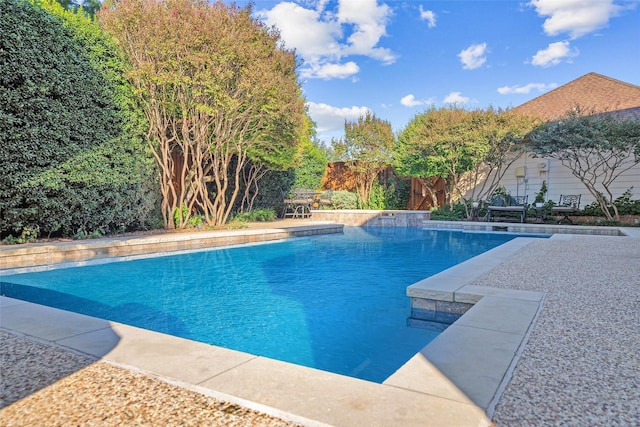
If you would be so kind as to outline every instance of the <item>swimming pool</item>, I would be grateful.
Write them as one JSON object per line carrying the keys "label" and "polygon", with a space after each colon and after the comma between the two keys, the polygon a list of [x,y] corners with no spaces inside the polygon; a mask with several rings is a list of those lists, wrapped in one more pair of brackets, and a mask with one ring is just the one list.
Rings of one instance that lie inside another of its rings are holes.
{"label": "swimming pool", "polygon": [[150,258],[5,276],[1,277],[0,294],[238,350],[377,382],[381,382],[438,335],[438,331],[406,327],[409,305],[405,292],[407,286],[512,239],[516,235],[471,233],[427,230],[416,228],[346,228],[343,235],[314,236],[255,246],[229,248]]}

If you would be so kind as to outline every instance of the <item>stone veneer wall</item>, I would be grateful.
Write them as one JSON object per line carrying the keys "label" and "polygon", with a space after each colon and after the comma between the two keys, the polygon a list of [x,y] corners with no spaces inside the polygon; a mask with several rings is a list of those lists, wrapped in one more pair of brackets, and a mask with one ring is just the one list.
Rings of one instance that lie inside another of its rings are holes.
{"label": "stone veneer wall", "polygon": [[348,226],[389,226],[394,227],[415,226],[424,225],[430,218],[430,211],[381,210],[312,210],[311,219],[321,221],[331,221]]}
{"label": "stone veneer wall", "polygon": [[93,259],[187,250],[261,242],[319,234],[341,233],[344,227],[340,224],[322,224],[324,225],[302,226],[278,229],[241,230],[230,232],[171,233],[130,238],[108,238],[93,240],[67,242],[55,244],[30,244],[13,247],[0,248],[0,269],[26,267],[68,262],[84,261]]}

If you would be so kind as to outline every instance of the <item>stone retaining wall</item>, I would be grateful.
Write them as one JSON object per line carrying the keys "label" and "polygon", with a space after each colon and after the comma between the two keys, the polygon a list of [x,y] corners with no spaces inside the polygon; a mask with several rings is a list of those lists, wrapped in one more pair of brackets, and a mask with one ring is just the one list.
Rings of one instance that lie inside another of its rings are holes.
{"label": "stone retaining wall", "polygon": [[330,221],[348,226],[400,226],[400,227],[424,225],[430,218],[430,211],[381,210],[312,210],[312,219],[320,221]]}
{"label": "stone retaining wall", "polygon": [[340,233],[344,230],[342,224],[323,224],[285,228],[228,231],[181,233],[170,233],[148,236],[112,238],[67,242],[52,244],[30,244],[0,248],[0,269],[14,268],[52,264],[64,262],[75,262],[103,258],[198,249],[279,240],[288,238],[322,234]]}

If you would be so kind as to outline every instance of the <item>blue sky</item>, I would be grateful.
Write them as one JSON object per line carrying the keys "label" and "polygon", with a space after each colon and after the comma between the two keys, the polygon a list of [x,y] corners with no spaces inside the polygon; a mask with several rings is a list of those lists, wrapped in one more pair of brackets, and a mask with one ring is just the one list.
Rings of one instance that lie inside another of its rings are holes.
{"label": "blue sky", "polygon": [[299,73],[310,116],[318,126],[318,138],[328,144],[331,138],[344,137],[344,121],[354,121],[368,110],[391,123],[394,132],[401,132],[412,117],[433,105],[439,108],[453,103],[466,108],[515,107],[591,71],[640,86],[640,0],[501,0],[483,1],[347,0],[301,0],[279,1],[254,0],[254,13],[257,18],[280,29],[282,38],[288,48],[295,48],[301,63]]}

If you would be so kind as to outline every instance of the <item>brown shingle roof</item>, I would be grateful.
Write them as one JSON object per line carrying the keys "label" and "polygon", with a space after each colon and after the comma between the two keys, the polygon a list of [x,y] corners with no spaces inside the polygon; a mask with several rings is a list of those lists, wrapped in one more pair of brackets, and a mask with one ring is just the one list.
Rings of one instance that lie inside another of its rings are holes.
{"label": "brown shingle roof", "polygon": [[592,72],[516,107],[512,110],[538,116],[549,120],[558,119],[574,108],[579,107],[583,110],[597,112],[625,110],[635,110],[640,108],[640,87]]}

